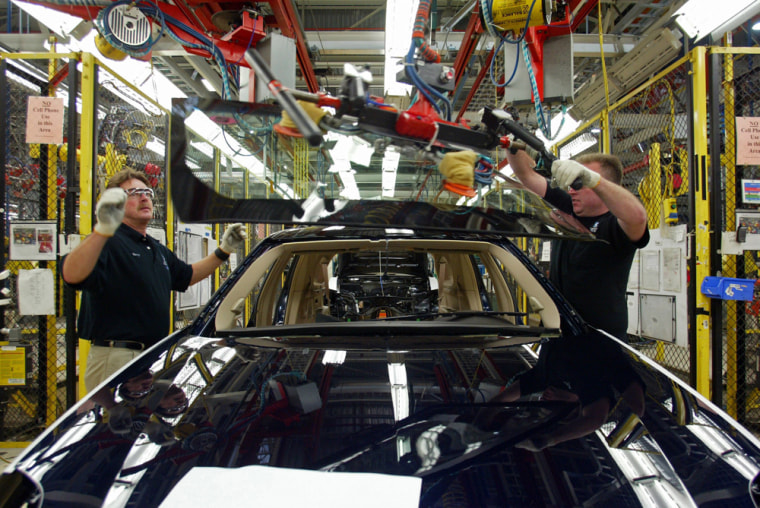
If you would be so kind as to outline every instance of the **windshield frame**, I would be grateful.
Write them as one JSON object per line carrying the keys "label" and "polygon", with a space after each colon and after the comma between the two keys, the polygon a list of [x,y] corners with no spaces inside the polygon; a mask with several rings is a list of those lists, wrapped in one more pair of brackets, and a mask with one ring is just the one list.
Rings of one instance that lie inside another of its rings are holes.
{"label": "windshield frame", "polygon": [[311,174],[310,190],[307,195],[293,199],[283,199],[281,194],[273,193],[269,199],[229,197],[210,187],[195,175],[187,160],[191,144],[190,136],[195,134],[185,123],[194,113],[201,112],[208,118],[217,120],[226,129],[231,129],[236,117],[248,114],[262,115],[271,121],[277,110],[271,105],[213,99],[186,98],[173,100],[170,128],[170,187],[172,196],[182,198],[173,200],[178,216],[185,222],[221,223],[244,222],[294,225],[337,225],[357,227],[394,227],[436,231],[497,232],[513,237],[570,238],[578,240],[593,240],[594,236],[575,218],[554,208],[515,180],[505,178],[498,188],[510,203],[508,209],[501,209],[490,199],[487,206],[413,200],[339,199],[325,197],[325,187],[328,183]]}

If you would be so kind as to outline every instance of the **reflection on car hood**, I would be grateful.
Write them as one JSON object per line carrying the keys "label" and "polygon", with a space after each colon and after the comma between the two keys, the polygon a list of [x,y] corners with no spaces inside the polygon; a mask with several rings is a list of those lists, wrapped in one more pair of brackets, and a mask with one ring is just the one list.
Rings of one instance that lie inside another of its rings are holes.
{"label": "reflection on car hood", "polygon": [[[211,223],[248,222],[309,225],[380,226],[445,231],[497,232],[512,236],[551,237],[569,237],[588,240],[594,237],[584,226],[570,215],[558,211],[514,180],[504,177],[495,188],[499,191],[486,195],[474,204],[437,199],[366,198],[360,194],[359,199],[345,199],[330,190],[335,187],[332,173],[308,169],[309,183],[299,195],[270,186],[275,192],[267,192],[267,198],[242,198],[217,191],[205,184],[200,177],[202,171],[192,169],[201,155],[192,147],[199,143],[193,140],[195,135],[185,123],[202,115],[207,122],[223,126],[225,136],[246,139],[255,144],[249,133],[253,127],[266,130],[276,112],[271,106],[230,101],[191,98],[174,100],[171,121],[171,191],[177,213],[183,221]],[[267,167],[259,158],[264,157],[268,164],[293,165],[290,158],[286,163],[262,153],[254,155],[249,165]],[[291,145],[283,142],[283,147],[277,153],[287,153]],[[376,169],[367,167],[360,170],[369,175]],[[267,180],[268,170],[261,170],[261,178]],[[413,168],[420,162],[409,160],[407,165]],[[318,157],[330,157],[325,148]],[[257,171],[249,168],[249,173],[254,176]]]}
{"label": "reflection on car hood", "polygon": [[[66,500],[73,505],[156,506],[179,487],[189,470],[214,468],[215,486],[234,473],[233,469],[253,466],[413,476],[423,479],[419,506],[438,506],[456,495],[473,506],[505,506],[514,505],[695,506],[718,495],[730,506],[751,505],[750,486],[759,469],[754,457],[760,456],[757,440],[733,426],[724,413],[641,357],[635,364],[647,386],[646,412],[641,421],[617,411],[610,415],[609,426],[589,436],[554,446],[536,454],[514,447],[518,441],[555,426],[573,408],[566,403],[521,401],[510,404],[484,404],[487,377],[474,392],[446,381],[469,378],[480,369],[504,369],[531,356],[527,347],[508,347],[479,350],[470,347],[406,351],[354,350],[340,358],[319,349],[319,336],[311,344],[252,346],[213,338],[176,335],[145,353],[113,380],[72,409],[18,458],[12,469],[21,474],[0,476],[0,490],[33,492],[38,483],[47,502]],[[152,372],[155,380],[149,394],[131,400],[120,387],[131,379],[140,379],[145,370]],[[407,416],[402,415],[404,399],[413,403]]]}

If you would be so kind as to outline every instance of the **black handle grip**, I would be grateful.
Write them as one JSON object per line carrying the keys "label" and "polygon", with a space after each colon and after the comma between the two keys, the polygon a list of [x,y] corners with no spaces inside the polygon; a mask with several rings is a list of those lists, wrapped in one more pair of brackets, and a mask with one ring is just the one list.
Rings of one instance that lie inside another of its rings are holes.
{"label": "black handle grip", "polygon": [[[524,144],[534,149],[539,155],[546,167],[551,168],[551,164],[557,159],[554,155],[547,150],[544,144],[540,139],[527,129],[513,120],[497,112],[489,111],[489,113],[498,119],[499,126],[508,132],[512,134]],[[574,180],[570,186],[573,190],[579,190],[584,186],[580,177]],[[517,143],[513,143],[517,149],[525,149]]]}
{"label": "black handle grip", "polygon": [[319,146],[322,142],[322,133],[318,127],[314,122],[303,110],[288,90],[281,85],[259,52],[254,48],[249,48],[245,53],[245,59],[257,75],[266,82],[268,88],[280,105],[290,116],[298,129],[311,146]]}

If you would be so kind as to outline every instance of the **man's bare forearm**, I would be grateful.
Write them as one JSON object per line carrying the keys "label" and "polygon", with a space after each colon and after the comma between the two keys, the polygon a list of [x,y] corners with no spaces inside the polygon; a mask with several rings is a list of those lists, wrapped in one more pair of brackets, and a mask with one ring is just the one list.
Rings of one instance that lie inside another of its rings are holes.
{"label": "man's bare forearm", "polygon": [[523,150],[519,150],[514,154],[507,150],[507,159],[510,166],[521,183],[530,190],[541,197],[545,196],[547,188],[547,182],[545,178],[537,173],[534,169],[535,164],[532,158]]}
{"label": "man's bare forearm", "polygon": [[599,184],[593,189],[602,200],[610,211],[617,219],[620,226],[629,238],[633,241],[637,241],[643,237],[647,224],[647,214],[643,205],[637,197],[621,186],[602,178]]}
{"label": "man's bare forearm", "polygon": [[105,245],[109,238],[100,234],[94,232],[83,239],[81,243],[66,256],[62,268],[62,274],[63,278],[67,283],[74,284],[80,283],[86,279],[92,272]]}

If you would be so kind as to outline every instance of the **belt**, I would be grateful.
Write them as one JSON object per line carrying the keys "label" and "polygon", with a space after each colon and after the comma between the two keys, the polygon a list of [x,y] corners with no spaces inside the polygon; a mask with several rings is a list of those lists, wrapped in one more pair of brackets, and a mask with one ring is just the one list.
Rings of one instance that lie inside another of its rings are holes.
{"label": "belt", "polygon": [[145,347],[145,345],[139,342],[135,341],[95,341],[95,340],[91,342],[93,345],[103,347],[124,348],[134,350],[143,350]]}

